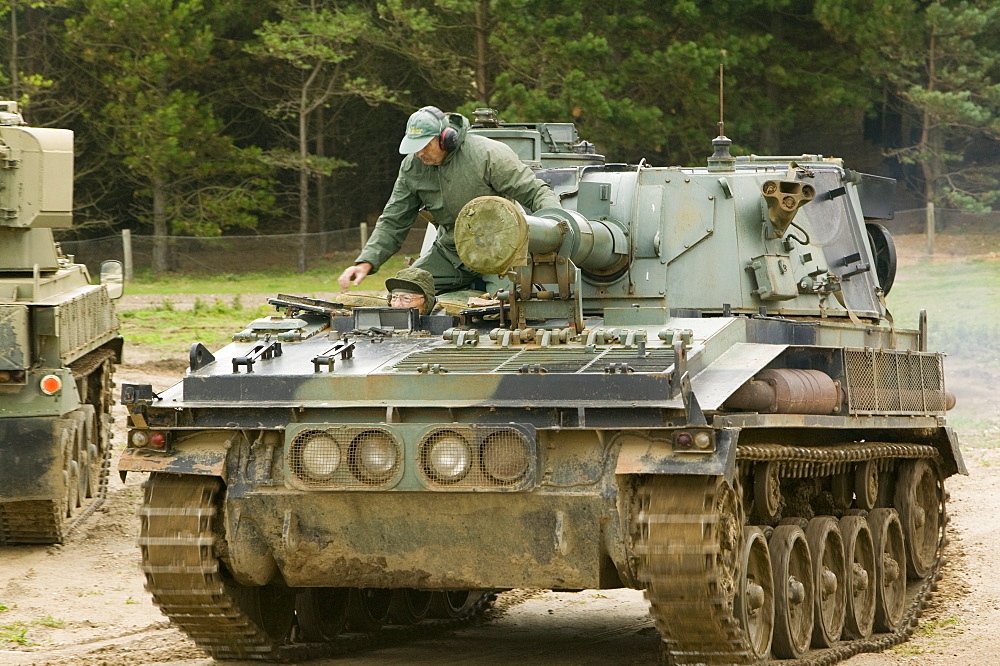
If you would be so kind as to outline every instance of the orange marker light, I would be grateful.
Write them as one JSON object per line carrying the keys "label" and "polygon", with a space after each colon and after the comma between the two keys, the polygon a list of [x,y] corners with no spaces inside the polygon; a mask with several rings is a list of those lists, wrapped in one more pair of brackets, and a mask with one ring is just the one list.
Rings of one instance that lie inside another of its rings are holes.
{"label": "orange marker light", "polygon": [[47,395],[52,395],[58,392],[62,386],[62,380],[56,375],[45,375],[40,382],[40,390]]}

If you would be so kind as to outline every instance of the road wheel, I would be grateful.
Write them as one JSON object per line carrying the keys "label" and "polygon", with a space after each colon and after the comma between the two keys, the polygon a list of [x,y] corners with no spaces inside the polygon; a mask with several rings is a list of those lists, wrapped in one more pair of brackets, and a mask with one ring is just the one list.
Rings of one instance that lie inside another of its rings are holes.
{"label": "road wheel", "polygon": [[390,621],[394,624],[415,624],[421,621],[427,616],[433,599],[434,593],[430,591],[410,589],[395,589],[392,594],[392,599],[390,603]]}
{"label": "road wheel", "polygon": [[875,509],[869,513],[868,519],[874,547],[876,570],[876,599],[874,625],[875,630],[881,632],[891,632],[898,628],[903,616],[905,603],[905,560],[906,554],[903,532],[895,509]]}
{"label": "road wheel", "polygon": [[924,578],[931,569],[936,559],[940,537],[943,500],[943,483],[935,467],[929,461],[921,459],[903,462],[900,466],[895,489],[894,505],[898,512],[906,546],[908,574],[910,578]]}
{"label": "road wheel", "polygon": [[346,626],[350,588],[309,588],[295,596],[295,611],[302,640],[310,642],[330,641],[343,631]]}
{"label": "road wheel", "polygon": [[801,658],[809,648],[814,622],[814,581],[810,553],[804,532],[797,525],[779,525],[774,531],[769,543],[775,592],[775,624],[772,648],[775,656],[782,658]]}
{"label": "road wheel", "polygon": [[767,658],[770,652],[774,625],[774,589],[769,551],[767,541],[762,530],[756,527],[746,527],[744,531],[744,540],[741,557],[741,574],[737,587],[735,601],[735,611],[741,627],[745,633],[751,658],[755,661],[761,661]]}
{"label": "road wheel", "polygon": [[372,632],[377,631],[389,620],[389,609],[392,597],[392,590],[388,589],[360,588],[352,588],[348,608],[348,630],[355,632]]}
{"label": "road wheel", "polygon": [[875,611],[876,577],[875,552],[871,534],[867,520],[861,516],[845,516],[840,521],[840,529],[844,544],[846,575],[844,580],[845,584],[845,613],[844,638],[866,638],[872,631]]}
{"label": "road wheel", "polygon": [[840,639],[844,623],[846,599],[846,588],[844,582],[847,577],[843,541],[837,520],[830,516],[822,516],[811,519],[805,532],[813,564],[815,599],[815,613],[812,644],[816,647],[830,647]]}

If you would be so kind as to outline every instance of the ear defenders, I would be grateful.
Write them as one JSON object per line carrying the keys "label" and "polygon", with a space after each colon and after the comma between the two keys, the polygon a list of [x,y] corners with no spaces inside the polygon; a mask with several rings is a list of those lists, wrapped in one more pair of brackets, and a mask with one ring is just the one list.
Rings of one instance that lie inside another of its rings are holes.
{"label": "ear defenders", "polygon": [[458,133],[454,128],[449,125],[446,114],[436,107],[432,106],[426,106],[422,108],[432,114],[440,121],[442,129],[438,137],[439,146],[444,150],[450,153],[457,149],[458,145]]}

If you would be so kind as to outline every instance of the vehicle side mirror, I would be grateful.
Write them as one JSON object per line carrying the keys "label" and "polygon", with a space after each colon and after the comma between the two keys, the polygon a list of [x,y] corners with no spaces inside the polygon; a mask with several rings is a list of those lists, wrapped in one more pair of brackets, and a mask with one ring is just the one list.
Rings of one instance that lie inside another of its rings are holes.
{"label": "vehicle side mirror", "polygon": [[122,262],[115,260],[107,260],[101,263],[100,283],[106,286],[108,293],[110,299],[114,300],[119,298],[123,295],[124,287],[124,272]]}

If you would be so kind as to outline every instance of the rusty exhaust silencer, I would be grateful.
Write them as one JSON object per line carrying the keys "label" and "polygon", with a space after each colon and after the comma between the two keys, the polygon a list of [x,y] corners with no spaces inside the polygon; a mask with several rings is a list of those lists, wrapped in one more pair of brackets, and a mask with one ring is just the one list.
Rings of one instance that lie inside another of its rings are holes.
{"label": "rusty exhaust silencer", "polygon": [[765,413],[829,415],[840,413],[844,397],[840,384],[822,371],[806,369],[771,369],[762,371],[732,394],[724,404],[727,409]]}

